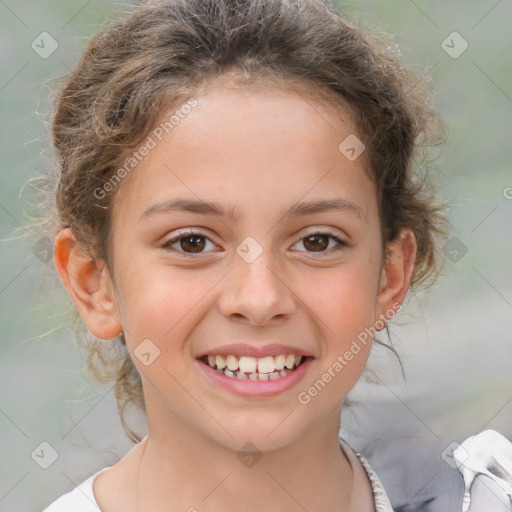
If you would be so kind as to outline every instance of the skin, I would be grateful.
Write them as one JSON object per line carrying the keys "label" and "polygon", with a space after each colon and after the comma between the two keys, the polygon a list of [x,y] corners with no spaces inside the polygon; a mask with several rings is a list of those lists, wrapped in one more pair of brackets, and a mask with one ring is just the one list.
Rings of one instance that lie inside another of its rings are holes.
{"label": "skin", "polygon": [[[80,249],[70,229],[63,229],[55,239],[55,264],[63,282],[92,335],[109,340],[123,331],[131,356],[142,378],[146,405],[148,436],[94,482],[95,497],[104,512],[181,510],[226,511],[241,503],[244,511],[279,510],[365,511],[371,501],[369,483],[361,481],[361,468],[353,468],[338,443],[341,402],[360,377],[370,352],[370,342],[306,405],[300,403],[296,396],[317,381],[350,346],[359,334],[405,300],[416,255],[415,236],[407,229],[390,245],[391,259],[383,261],[376,188],[365,172],[362,157],[350,162],[337,148],[348,135],[357,133],[344,107],[330,108],[292,89],[270,88],[255,90],[234,89],[219,82],[197,97],[198,105],[137,165],[116,193],[113,211],[113,273],[109,273],[102,259],[95,262]],[[298,346],[316,357],[303,380],[277,397],[241,397],[212,384],[198,369],[195,356],[214,347],[240,340],[259,346],[270,340]],[[228,213],[233,208],[238,218],[173,211],[161,212],[140,221],[146,208],[177,196],[219,202]],[[350,211],[330,211],[293,217],[282,213],[300,200],[337,198],[349,199],[363,211],[362,218]],[[204,236],[202,252],[182,256],[192,245],[163,249],[162,244],[178,235],[181,228],[192,228]],[[246,263],[235,250],[248,235],[257,241],[263,251],[253,263]],[[161,354],[147,367],[132,353],[145,338],[157,346]],[[264,455],[253,467],[245,467],[236,455],[250,441]],[[335,252],[336,242],[328,237],[308,243],[307,236],[318,230],[339,237],[350,245]]]}

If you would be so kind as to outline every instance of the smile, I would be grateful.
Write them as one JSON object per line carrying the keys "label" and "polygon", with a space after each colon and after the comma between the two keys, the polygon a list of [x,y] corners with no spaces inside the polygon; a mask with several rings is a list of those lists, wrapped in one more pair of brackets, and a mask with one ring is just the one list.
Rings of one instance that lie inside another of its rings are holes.
{"label": "smile", "polygon": [[314,357],[305,355],[285,354],[261,357],[226,355],[214,354],[216,355],[204,355],[195,359],[201,374],[206,377],[210,384],[235,394],[250,398],[262,398],[276,396],[292,388],[305,378]]}
{"label": "smile", "polygon": [[249,380],[274,380],[288,375],[303,363],[303,356],[291,354],[282,354],[275,356],[268,356],[260,358],[245,356],[238,357],[234,355],[206,355],[201,358],[202,361],[218,372],[228,377]]}

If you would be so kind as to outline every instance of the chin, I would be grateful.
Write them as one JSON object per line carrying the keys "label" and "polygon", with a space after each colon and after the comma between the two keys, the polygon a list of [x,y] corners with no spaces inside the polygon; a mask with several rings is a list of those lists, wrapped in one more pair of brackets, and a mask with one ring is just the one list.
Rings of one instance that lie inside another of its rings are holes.
{"label": "chin", "polygon": [[230,423],[226,427],[231,436],[222,429],[214,436],[214,440],[218,443],[237,452],[250,452],[257,451],[262,452],[278,450],[287,446],[300,437],[300,432],[292,428],[291,418],[285,419],[288,415],[282,412],[278,414],[268,415],[258,421],[254,419],[254,414],[248,414],[241,418],[239,414],[236,424]]}

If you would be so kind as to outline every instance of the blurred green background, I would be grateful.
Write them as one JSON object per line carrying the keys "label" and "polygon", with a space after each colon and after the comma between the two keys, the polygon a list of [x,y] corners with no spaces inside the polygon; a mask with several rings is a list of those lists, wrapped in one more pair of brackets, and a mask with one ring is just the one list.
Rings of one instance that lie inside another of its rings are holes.
{"label": "blurred green background", "polygon": [[[441,447],[487,428],[495,428],[512,440],[512,184],[512,40],[511,35],[512,3],[507,0],[424,1],[420,0],[362,1],[343,4],[346,15],[394,36],[406,63],[418,72],[431,77],[442,114],[449,130],[449,140],[437,163],[442,195],[453,200],[449,215],[453,227],[457,254],[448,251],[446,268],[436,285],[427,293],[411,294],[391,333],[398,343],[407,378],[406,385],[400,378],[397,362],[376,348],[369,363],[384,384],[376,385],[361,380],[351,396],[368,404],[398,411],[394,421],[407,420],[413,429],[427,432]],[[88,37],[122,6],[110,1],[37,1],[6,0],[0,2],[2,72],[0,80],[1,126],[1,291],[0,424],[3,454],[0,475],[0,511],[38,511],[101,468],[115,463],[133,444],[124,436],[109,386],[90,387],[81,371],[84,359],[67,324],[71,304],[59,283],[48,272],[53,260],[45,261],[45,242],[29,236],[31,191],[18,195],[26,180],[51,166],[45,124],[55,77],[65,75],[73,68]],[[47,470],[38,465],[33,451],[47,441],[59,456]],[[51,38],[37,53],[31,45],[46,31],[58,45],[52,55]],[[144,434],[144,417],[132,415],[132,424]],[[454,58],[465,42],[469,45],[461,55]],[[354,428],[349,417],[345,424],[348,431]]]}

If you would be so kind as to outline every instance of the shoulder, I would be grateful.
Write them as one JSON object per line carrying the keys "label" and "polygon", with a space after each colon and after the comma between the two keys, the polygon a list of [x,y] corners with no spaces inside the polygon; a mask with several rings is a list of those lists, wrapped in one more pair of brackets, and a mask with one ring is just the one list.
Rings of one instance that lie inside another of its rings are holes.
{"label": "shoulder", "polygon": [[452,442],[443,448],[435,443],[418,443],[415,438],[395,440],[387,439],[387,444],[375,443],[367,452],[373,466],[383,483],[395,512],[457,512],[470,510],[501,512],[509,511],[512,504],[512,443],[496,431],[485,431],[470,437],[461,443]]}
{"label": "shoulder", "polygon": [[354,408],[345,411],[344,437],[354,449],[365,457],[381,481],[395,512],[461,512],[464,503],[472,502],[471,510],[492,512],[512,511],[512,439],[493,431],[485,431],[458,442],[437,436],[413,415],[403,414],[394,401],[374,399],[367,408]]}
{"label": "shoulder", "polygon": [[106,467],[92,475],[71,491],[65,494],[60,497],[41,512],[102,512],[95,499],[93,491],[93,485],[94,479],[109,467]]}
{"label": "shoulder", "polygon": [[[132,494],[136,486],[136,477],[139,461],[144,449],[145,442],[141,442],[133,446],[125,456],[114,465],[105,467],[91,476],[70,492],[60,497],[42,512],[99,512],[106,510],[127,509],[133,498]],[[147,439],[147,435],[143,440]]]}

